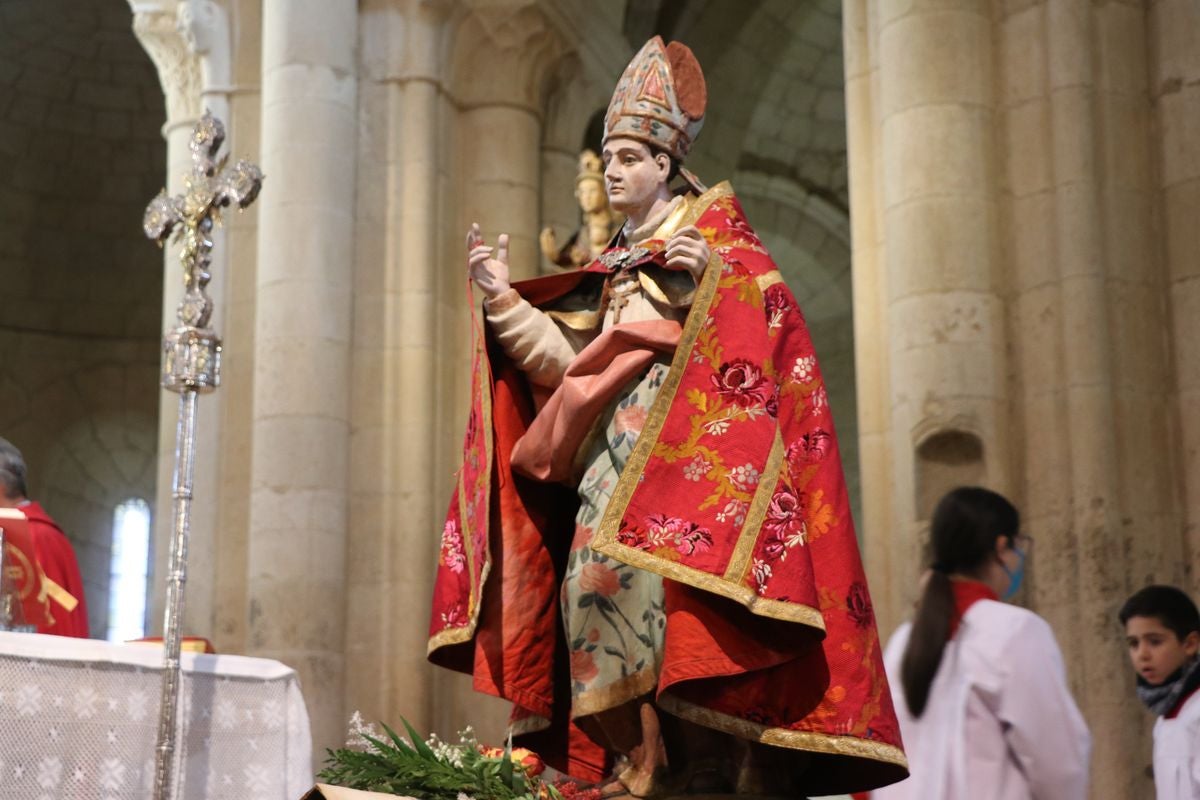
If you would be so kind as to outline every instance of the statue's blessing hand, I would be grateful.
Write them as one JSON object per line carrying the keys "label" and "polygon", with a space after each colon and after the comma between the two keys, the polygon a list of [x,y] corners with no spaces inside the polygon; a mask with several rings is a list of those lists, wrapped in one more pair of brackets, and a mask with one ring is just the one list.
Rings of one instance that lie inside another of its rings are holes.
{"label": "statue's blessing hand", "polygon": [[468,265],[470,278],[475,282],[489,299],[494,298],[510,289],[508,257],[508,246],[509,238],[507,234],[501,234],[498,238],[498,245],[493,258],[493,249],[485,244],[478,223],[473,223],[467,235]]}

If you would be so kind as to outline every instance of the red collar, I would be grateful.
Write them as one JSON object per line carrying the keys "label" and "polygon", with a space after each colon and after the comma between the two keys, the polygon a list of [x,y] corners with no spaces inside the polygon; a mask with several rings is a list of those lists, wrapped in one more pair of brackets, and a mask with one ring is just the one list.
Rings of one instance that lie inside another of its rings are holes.
{"label": "red collar", "polygon": [[951,580],[951,586],[955,602],[955,609],[950,621],[949,636],[953,637],[957,631],[960,623],[967,610],[979,600],[998,600],[999,598],[996,592],[986,585],[978,581],[970,580]]}

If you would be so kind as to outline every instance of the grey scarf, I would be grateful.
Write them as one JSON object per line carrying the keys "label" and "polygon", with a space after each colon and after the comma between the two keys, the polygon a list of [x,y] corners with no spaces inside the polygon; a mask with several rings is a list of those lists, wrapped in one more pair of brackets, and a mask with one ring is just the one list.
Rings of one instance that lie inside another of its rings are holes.
{"label": "grey scarf", "polygon": [[1164,683],[1157,685],[1150,684],[1138,675],[1136,691],[1139,698],[1154,714],[1161,716],[1170,713],[1184,696],[1200,685],[1200,658],[1194,658],[1174,673]]}

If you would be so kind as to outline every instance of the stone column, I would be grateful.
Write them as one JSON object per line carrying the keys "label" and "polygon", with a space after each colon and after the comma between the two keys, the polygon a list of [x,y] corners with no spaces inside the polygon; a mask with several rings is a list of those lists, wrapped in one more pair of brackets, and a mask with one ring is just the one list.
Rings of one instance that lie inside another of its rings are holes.
{"label": "stone column", "polygon": [[1065,387],[1067,452],[1070,469],[1066,492],[1072,499],[1069,518],[1079,576],[1075,621],[1079,628],[1081,658],[1075,665],[1081,704],[1087,709],[1090,726],[1096,733],[1092,757],[1097,771],[1124,758],[1116,733],[1131,721],[1120,712],[1124,704],[1115,670],[1124,668],[1113,632],[1114,596],[1123,592],[1119,494],[1113,397],[1112,344],[1108,326],[1099,177],[1091,4],[1080,0],[1056,0],[1047,5],[1047,38],[1056,44],[1046,63],[1050,97],[1049,124],[1052,159],[1053,210],[1057,219],[1052,251],[1062,292],[1061,321],[1065,348],[1062,381]]}
{"label": "stone column", "polygon": [[514,280],[534,276],[539,272],[540,252],[537,242],[540,212],[540,152],[545,96],[552,68],[564,52],[564,42],[535,3],[522,0],[502,9],[478,2],[460,24],[455,47],[455,95],[463,110],[458,119],[464,222],[478,221],[491,243],[500,232],[510,234],[510,261]]}
{"label": "stone column", "polygon": [[[224,325],[223,384],[219,394],[223,411],[220,474],[221,497],[217,514],[217,550],[215,554],[214,631],[221,652],[246,652],[247,560],[252,451],[256,272],[258,241],[258,203],[244,212],[225,215],[225,251],[232,262],[227,277]],[[261,4],[240,2],[234,10],[229,105],[230,150],[235,158],[246,156],[258,161],[261,106]]]}
{"label": "stone column", "polygon": [[[229,26],[223,9],[211,0],[130,0],[134,32],[158,69],[166,101],[167,119],[162,131],[167,143],[166,188],[172,196],[182,191],[182,177],[193,168],[188,143],[192,129],[206,107],[228,124]],[[213,637],[218,512],[220,491],[219,467],[223,401],[220,392],[199,403],[194,487],[197,500],[192,509],[184,632]],[[159,455],[154,516],[153,555],[155,564],[148,631],[160,634],[165,603],[165,572],[172,527],[172,487],[178,396],[163,392],[159,407]],[[213,282],[209,290],[216,303],[212,327],[221,335],[229,296],[229,254],[221,229],[216,230],[213,257]],[[176,308],[182,296],[182,270],[176,245],[167,244],[164,255],[163,329],[177,325]]]}
{"label": "stone column", "polygon": [[878,126],[879,78],[877,5],[866,0],[847,0],[843,4],[843,48],[845,60],[851,243],[853,258],[852,279],[857,401],[862,510],[858,525],[872,598],[878,615],[881,632],[884,636],[904,619],[911,582],[911,563],[900,555],[896,539],[890,535],[893,529],[892,452],[888,333],[888,282],[882,254],[883,239],[880,182],[880,137]]}
{"label": "stone column", "polygon": [[[355,270],[355,318],[350,556],[347,566],[347,708],[360,710],[369,718],[394,720],[402,715],[420,730],[432,729],[434,668],[426,660],[428,616],[442,519],[449,496],[444,489],[453,466],[439,470],[439,379],[451,348],[438,338],[439,282],[443,270],[465,279],[457,258],[444,259],[440,233],[446,218],[440,187],[447,135],[444,43],[452,6],[416,0],[361,3],[363,77],[360,118],[367,133],[359,160],[359,228]],[[462,283],[454,299],[462,302]]]}
{"label": "stone column", "polygon": [[[945,491],[963,483],[983,483],[1001,491],[1008,491],[1008,436],[1005,427],[1005,366],[1002,301],[996,286],[996,257],[991,24],[987,6],[969,0],[934,4],[880,4],[879,9],[879,103],[882,197],[882,271],[886,273],[890,424],[892,455],[894,534],[893,559],[907,574],[895,576],[915,594],[920,544],[932,508]],[[878,420],[869,417],[867,431],[879,431]]]}
{"label": "stone column", "polygon": [[1159,186],[1173,336],[1176,391],[1174,416],[1178,425],[1177,462],[1181,470],[1188,554],[1187,571],[1191,592],[1200,591],[1200,414],[1200,340],[1200,288],[1200,202],[1200,7],[1188,0],[1158,0],[1150,5],[1150,37],[1152,54],[1149,87],[1156,111],[1161,139],[1157,153]]}
{"label": "stone column", "polygon": [[[442,257],[437,279],[437,423],[433,520],[430,536],[437,537],[451,492],[453,473],[458,467],[470,382],[468,306],[466,295],[465,234],[471,222],[479,222],[488,241],[494,244],[499,233],[509,233],[513,281],[537,275],[542,261],[537,239],[540,223],[541,150],[546,90],[559,58],[564,55],[564,40],[538,3],[522,0],[498,3],[475,0],[461,4],[461,13],[451,21],[447,55],[449,96],[440,107],[448,122],[441,152],[446,173],[444,189],[459,200],[442,222]],[[433,673],[433,724],[439,730],[453,731],[470,722],[487,735],[503,735],[506,705],[472,692],[469,679],[439,669]]]}
{"label": "stone column", "polygon": [[344,588],[348,471],[351,296],[350,281],[354,241],[357,64],[355,58],[358,6],[350,0],[265,0],[263,7],[261,164],[268,181],[260,199],[255,333],[253,450],[249,509],[247,650],[252,654],[276,658],[296,668],[304,684],[317,754],[341,741],[345,723],[343,707]]}

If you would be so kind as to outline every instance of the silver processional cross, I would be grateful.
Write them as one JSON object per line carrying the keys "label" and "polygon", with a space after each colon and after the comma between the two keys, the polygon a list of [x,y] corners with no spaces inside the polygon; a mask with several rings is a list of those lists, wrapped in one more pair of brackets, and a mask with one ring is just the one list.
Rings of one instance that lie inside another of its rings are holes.
{"label": "silver processional cross", "polygon": [[243,159],[228,168],[227,156],[217,157],[225,138],[224,125],[207,111],[193,130],[189,143],[193,166],[185,178],[185,192],[169,197],[164,189],[147,207],[142,225],[146,235],[161,246],[172,236],[183,244],[180,256],[184,274],[184,296],[177,309],[178,325],[164,333],[161,386],[180,395],[173,478],[173,530],[170,548],[163,640],[164,652],[162,694],[156,749],[154,800],[172,800],[176,795],[177,781],[172,781],[180,678],[180,650],[194,464],[196,407],[197,395],[213,391],[219,383],[221,340],[209,326],[214,303],[205,290],[210,278],[212,231],[220,221],[221,209],[232,204],[244,209],[256,199],[264,177],[257,166]]}

